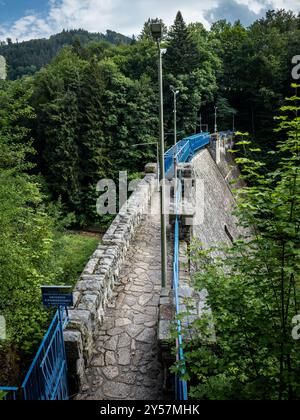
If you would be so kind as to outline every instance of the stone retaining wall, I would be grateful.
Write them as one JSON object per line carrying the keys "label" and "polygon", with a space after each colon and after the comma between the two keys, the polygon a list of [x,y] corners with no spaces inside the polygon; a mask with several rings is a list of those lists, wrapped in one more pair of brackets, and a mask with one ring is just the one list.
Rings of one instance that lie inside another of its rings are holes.
{"label": "stone retaining wall", "polygon": [[112,296],[114,288],[118,281],[119,272],[131,241],[135,234],[137,228],[142,221],[149,208],[150,200],[155,187],[155,173],[147,173],[144,179],[140,182],[124,207],[120,211],[103,237],[101,242],[87,264],[74,290],[74,307],[69,310],[69,317],[70,321],[64,334],[68,363],[69,381],[72,394],[78,391],[82,385],[85,368],[91,359],[95,333],[103,321],[106,306]]}

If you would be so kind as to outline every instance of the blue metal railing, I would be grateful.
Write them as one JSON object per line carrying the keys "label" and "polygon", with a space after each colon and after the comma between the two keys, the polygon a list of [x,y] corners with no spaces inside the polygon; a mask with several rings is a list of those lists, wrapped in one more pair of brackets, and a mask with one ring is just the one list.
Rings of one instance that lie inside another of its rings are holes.
{"label": "blue metal railing", "polygon": [[68,320],[67,314],[63,308],[59,308],[56,313],[35,357],[21,387],[25,400],[68,400],[67,375],[66,356],[63,335],[63,327],[67,324]]}
{"label": "blue metal railing", "polygon": [[[170,176],[174,176],[174,159],[176,158],[176,163],[181,163],[189,161],[194,155],[200,149],[205,147],[210,144],[211,138],[211,134],[208,132],[203,132],[185,138],[181,140],[174,146],[169,149],[165,154],[165,170],[166,178],[169,178]],[[233,131],[226,131],[222,132],[218,132],[218,135],[221,140],[233,134]]]}
{"label": "blue metal railing", "polygon": [[0,387],[0,400],[16,400],[17,398],[18,390],[20,390],[16,387]]}
{"label": "blue metal railing", "polygon": [[183,346],[182,331],[180,316],[179,289],[180,285],[179,284],[179,217],[178,212],[181,195],[181,188],[182,190],[181,180],[177,180],[177,185],[175,198],[176,204],[176,215],[174,233],[174,248],[173,271],[173,286],[175,297],[175,305],[177,320],[177,338],[176,342],[177,352],[177,361],[180,366],[180,375],[176,375],[176,398],[179,400],[188,400],[187,381],[181,378],[185,373],[185,363]]}
{"label": "blue metal railing", "polygon": [[[186,371],[183,344],[182,329],[180,317],[179,285],[179,207],[182,190],[181,180],[176,179],[175,209],[176,213],[174,232],[174,247],[173,270],[173,286],[175,297],[175,303],[177,322],[177,338],[176,342],[177,352],[177,361],[180,367],[180,375],[176,375],[175,391],[177,400],[188,400],[188,390],[187,381],[183,379],[183,377]],[[211,134],[207,132],[203,132],[183,139],[165,153],[165,171],[166,177],[174,176],[177,164],[180,163],[186,162],[193,158],[196,152],[210,144],[211,138]],[[223,139],[233,134],[231,131],[218,133],[220,138]]]}
{"label": "blue metal railing", "polygon": [[197,134],[193,136],[188,137],[187,140],[189,141],[191,150],[193,154],[199,150],[200,149],[208,145],[210,142],[211,135],[209,133],[205,132],[206,133]]}
{"label": "blue metal railing", "polygon": [[[67,370],[65,348],[63,334],[63,330],[68,322],[68,317],[65,308],[59,308],[56,312],[52,321],[47,331],[32,363],[20,388],[12,387],[0,387],[0,398],[4,400],[15,400],[19,398],[25,400],[68,400]],[[1,394],[3,390],[3,397]]]}
{"label": "blue metal railing", "polygon": [[182,139],[178,143],[168,150],[165,154],[165,173],[167,178],[174,175],[174,160],[176,157],[176,162],[179,163],[187,162],[191,158],[195,152],[204,147],[208,145],[210,141],[210,134],[206,132],[198,134]]}

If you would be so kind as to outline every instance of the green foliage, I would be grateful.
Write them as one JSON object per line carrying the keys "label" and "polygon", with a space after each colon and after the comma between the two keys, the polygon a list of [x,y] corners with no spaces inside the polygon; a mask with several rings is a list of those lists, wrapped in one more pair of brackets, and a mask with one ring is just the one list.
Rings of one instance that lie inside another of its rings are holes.
{"label": "green foliage", "polygon": [[72,215],[61,215],[62,204],[46,204],[35,176],[29,175],[27,170],[33,167],[27,163],[33,150],[28,129],[24,127],[24,121],[32,121],[34,114],[32,107],[28,103],[28,99],[32,92],[30,83],[18,81],[2,83],[0,94],[0,148],[1,152],[0,159],[0,314],[6,317],[8,339],[3,345],[9,346],[13,345],[17,352],[31,353],[40,341],[49,321],[49,312],[41,307],[40,284],[73,284],[96,245],[97,239],[70,237],[61,233],[62,227],[72,222]]}
{"label": "green foliage", "polygon": [[178,130],[182,132],[184,136],[195,132],[197,128],[197,117],[200,110],[205,104],[212,101],[217,88],[216,81],[216,73],[220,63],[218,58],[214,53],[206,31],[201,25],[186,25],[180,12],[178,12],[174,24],[168,33],[167,40],[167,51],[164,58],[166,99],[165,108],[166,117],[168,126],[172,128],[173,96],[169,86],[177,87],[180,92],[178,102]]}
{"label": "green foliage", "polygon": [[[246,156],[237,160],[243,172],[243,177],[247,182],[255,177],[255,184],[243,188],[239,193],[237,215],[245,233],[231,248],[217,247],[212,250],[202,250],[199,244],[193,245],[193,259],[198,268],[195,278],[195,286],[199,289],[206,288],[208,292],[207,304],[211,307],[213,318],[204,316],[193,325],[194,333],[192,340],[186,345],[186,357],[188,372],[191,382],[191,396],[200,399],[300,399],[299,375],[300,371],[299,343],[292,338],[292,318],[299,313],[300,301],[300,280],[299,276],[300,260],[299,248],[300,238],[299,226],[300,210],[300,176],[299,172],[300,154],[300,122],[298,117],[300,109],[300,97],[294,96],[288,100],[288,105],[282,107],[278,130],[282,137],[275,152],[278,156],[279,164],[276,171],[261,175],[260,171],[261,163]],[[249,149],[249,143],[244,136],[237,146]],[[211,321],[214,325],[216,340],[211,339],[212,330]]]}
{"label": "green foliage", "polygon": [[9,170],[12,172],[23,170],[30,167],[28,160],[28,155],[34,153],[34,150],[31,146],[29,135],[29,130],[24,125],[24,121],[31,121],[34,117],[34,113],[32,108],[28,102],[31,92],[30,86],[28,82],[21,83],[21,82],[12,83],[0,81],[0,128],[1,132],[0,165],[0,170]]}
{"label": "green foliage", "polygon": [[[150,36],[150,19],[138,39],[129,39],[109,30],[106,35],[90,34],[83,30],[63,32],[48,39],[14,43],[10,40],[0,45],[0,53],[8,59],[10,79],[28,76],[13,82],[0,82],[0,309],[9,321],[9,338],[28,353],[40,338],[50,316],[40,306],[39,287],[41,283],[74,282],[95,242],[64,234],[64,226],[108,225],[112,217],[96,215],[96,184],[102,177],[117,180],[119,170],[128,170],[130,180],[143,171],[144,163],[156,160],[156,142],[158,138],[157,48]],[[238,242],[233,249],[228,250],[226,259],[212,262],[210,255],[200,253],[197,258],[206,264],[207,271],[198,276],[197,283],[210,287],[210,300],[217,322],[218,344],[191,347],[189,366],[191,376],[195,382],[194,395],[205,398],[298,397],[299,390],[293,383],[298,361],[291,349],[295,344],[283,339],[298,297],[291,298],[295,282],[299,243],[295,226],[298,208],[298,142],[298,119],[290,120],[284,115],[280,117],[280,129],[287,129],[288,140],[275,146],[282,133],[273,131],[273,114],[288,94],[292,56],[299,53],[299,17],[283,10],[269,13],[246,29],[239,23],[216,22],[208,32],[200,23],[186,25],[180,12],[169,30],[164,26],[163,46],[168,47],[163,59],[164,66],[165,132],[173,130],[173,96],[169,86],[178,87],[178,129],[182,136],[195,133],[200,111],[204,122],[212,132],[215,105],[219,106],[218,127],[223,130],[232,128],[232,115],[236,113],[236,127],[250,134],[250,141],[242,134],[235,153],[248,185],[240,194],[239,210],[241,222],[255,230],[247,242]],[[274,297],[283,295],[286,315],[280,318],[279,309]],[[282,111],[296,113],[297,95]],[[275,336],[266,334],[271,319]],[[249,334],[240,334],[247,326]],[[204,324],[198,326],[205,335]]]}
{"label": "green foliage", "polygon": [[65,233],[58,235],[55,241],[55,262],[61,269],[61,275],[59,279],[62,284],[68,284],[74,286],[76,283],[80,274],[99,243],[99,237],[73,233],[69,233],[65,232]]}
{"label": "green foliage", "polygon": [[81,84],[81,71],[86,63],[76,55],[72,50],[68,48],[61,52],[52,65],[39,73],[36,79],[32,105],[37,109],[37,122],[35,126],[35,146],[39,154],[38,168],[45,177],[51,192],[55,192],[54,198],[61,197],[62,201],[69,206],[70,211],[74,210],[79,197],[79,150],[78,145],[75,141],[79,122],[77,93]]}
{"label": "green foliage", "polygon": [[[295,15],[291,12],[283,10],[267,11],[265,17],[256,21],[247,29],[238,22],[231,24],[225,21],[220,21],[212,25],[210,35],[218,56],[222,58],[222,66],[217,78],[219,88],[218,97],[225,97],[231,106],[238,111],[236,118],[236,125],[240,130],[249,132],[255,145],[261,148],[260,159],[266,163],[268,169],[274,170],[277,164],[273,156],[266,154],[265,150],[274,150],[279,137],[273,130],[275,126],[273,119],[274,112],[283,104],[284,100],[289,94],[291,79],[292,57],[299,53],[300,27],[300,17]],[[206,118],[210,116],[211,123],[213,122],[212,107],[207,107],[203,112]],[[230,129],[232,125],[230,118],[223,122],[222,129]]]}
{"label": "green foliage", "polygon": [[52,222],[41,208],[42,197],[37,184],[23,171],[28,168],[26,161],[32,150],[28,130],[21,124],[25,118],[33,119],[33,109],[27,104],[28,96],[27,85],[19,83],[14,84],[8,83],[3,85],[3,89],[0,94],[1,108],[0,142],[1,146],[0,195],[0,289],[0,310],[7,320],[9,339],[14,341],[16,345],[20,344],[25,351],[33,344],[40,334],[40,325],[45,322],[47,315],[40,311],[39,285],[48,279],[49,269],[49,258],[53,242],[53,237],[51,228]]}
{"label": "green foliage", "polygon": [[[156,98],[151,78],[143,72],[137,74],[136,68],[133,75],[132,60],[142,56],[147,40],[129,47],[105,48],[98,54],[95,44],[92,48],[97,54],[91,54],[91,47],[81,50],[80,54],[72,48],[64,48],[49,67],[44,69],[35,77],[31,102],[37,113],[37,122],[33,125],[34,144],[38,153],[36,161],[38,171],[43,175],[52,198],[60,199],[66,211],[75,213],[77,224],[84,225],[105,222],[103,218],[96,214],[96,183],[103,178],[117,179],[120,170],[141,171],[145,163],[154,158],[157,149],[153,146],[132,147],[140,143],[152,143],[156,141],[157,117]],[[152,57],[150,48],[149,62]]]}

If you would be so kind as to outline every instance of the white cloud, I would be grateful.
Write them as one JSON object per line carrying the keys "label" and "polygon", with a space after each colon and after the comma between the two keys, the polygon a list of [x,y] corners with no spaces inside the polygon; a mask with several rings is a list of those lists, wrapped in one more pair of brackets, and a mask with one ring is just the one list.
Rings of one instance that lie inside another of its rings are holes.
{"label": "white cloud", "polygon": [[[205,0],[201,2],[196,0],[74,0],[48,0],[49,9],[47,15],[43,16],[31,12],[15,22],[10,27],[4,26],[0,27],[0,40],[9,37],[14,39],[25,40],[40,37],[47,37],[64,29],[73,29],[82,28],[94,32],[105,32],[107,28],[127,35],[138,34],[146,20],[150,17],[161,17],[168,25],[172,24],[177,11],[181,10],[186,21],[202,21],[207,27],[209,24],[207,18],[211,10],[213,16],[213,10],[227,10],[227,15],[230,11],[229,4],[236,4],[238,10],[242,6],[247,6],[248,8],[243,7],[244,14],[249,9],[250,18],[262,12],[268,4],[272,4],[276,7],[290,8],[296,11],[300,10],[299,0],[217,0]],[[236,17],[237,11],[232,9],[232,16]]]}

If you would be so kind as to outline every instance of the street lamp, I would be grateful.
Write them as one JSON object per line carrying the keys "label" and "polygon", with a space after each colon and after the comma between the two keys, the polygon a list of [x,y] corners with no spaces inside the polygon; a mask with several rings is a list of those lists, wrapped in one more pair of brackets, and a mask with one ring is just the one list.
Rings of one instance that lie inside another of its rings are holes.
{"label": "street lamp", "polygon": [[177,142],[177,95],[179,94],[179,90],[176,90],[172,85],[170,88],[173,93],[174,97],[174,132],[174,146],[176,146]]}
{"label": "street lamp", "polygon": [[200,112],[200,133],[202,133],[202,115]]}
{"label": "street lamp", "polygon": [[218,107],[216,106],[214,107],[215,111],[215,123],[214,130],[216,134],[217,132],[217,113]]}
{"label": "street lamp", "polygon": [[177,150],[176,146],[177,142],[177,95],[179,94],[179,90],[176,90],[172,85],[170,88],[173,93],[174,97],[174,107],[173,111],[174,115],[174,154],[173,158],[174,164],[174,178],[176,181],[177,175],[177,162],[176,158]]}
{"label": "street lamp", "polygon": [[203,129],[201,128],[205,127],[205,131],[208,132],[208,124],[203,124],[202,121],[203,121],[202,117],[202,113],[200,111],[199,121],[199,125],[197,122],[196,125],[196,134],[197,132],[197,126],[201,127],[200,128],[200,133],[204,132],[203,131]]}
{"label": "street lamp", "polygon": [[152,23],[150,27],[152,36],[155,41],[156,41],[158,49],[158,70],[159,92],[159,118],[160,122],[159,127],[160,127],[159,131],[160,159],[160,195],[161,239],[161,274],[162,288],[166,287],[167,281],[167,251],[166,226],[165,203],[165,176],[164,153],[165,155],[164,146],[164,126],[163,103],[163,88],[162,65],[162,52],[160,46],[160,42],[162,38],[163,32],[163,27],[162,23]]}
{"label": "street lamp", "polygon": [[156,23],[151,23],[150,28],[153,39],[157,42],[161,42],[160,41],[162,38],[163,31],[163,27],[162,23],[158,23],[160,22]]}

